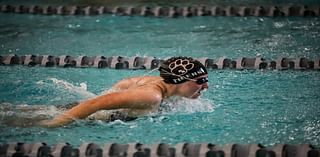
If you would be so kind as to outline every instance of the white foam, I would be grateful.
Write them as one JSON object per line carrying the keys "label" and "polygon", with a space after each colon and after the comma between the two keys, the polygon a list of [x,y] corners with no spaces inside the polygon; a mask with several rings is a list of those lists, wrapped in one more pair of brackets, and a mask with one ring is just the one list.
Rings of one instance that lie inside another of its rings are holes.
{"label": "white foam", "polygon": [[202,98],[196,99],[191,99],[180,97],[175,97],[165,100],[164,101],[162,106],[161,104],[161,109],[159,109],[165,112],[163,113],[178,113],[176,112],[182,113],[186,113],[205,112],[213,112],[214,110],[214,105],[210,100],[206,99],[200,99]]}
{"label": "white foam", "polygon": [[45,105],[36,105],[18,104],[16,105],[8,103],[1,103],[0,106],[0,119],[6,119],[6,117],[10,117],[14,116],[19,117],[26,117],[31,118],[40,117],[53,117],[57,115],[61,114],[62,110],[59,109],[55,106],[49,105],[51,106]]}
{"label": "white foam", "polygon": [[39,115],[47,115],[53,117],[62,113],[60,112],[63,110],[56,108],[58,107],[54,106],[50,105],[51,106],[46,106],[40,109],[35,111],[34,114]]}
{"label": "white foam", "polygon": [[50,80],[56,85],[61,88],[63,88],[72,92],[78,93],[79,94],[84,97],[89,98],[95,97],[96,96],[95,94],[88,91],[87,88],[87,84],[83,82],[84,83],[80,83],[80,86],[77,86],[70,83],[64,80],[60,80],[55,78],[49,78],[49,80]]}
{"label": "white foam", "polygon": [[276,28],[281,28],[285,26],[285,23],[281,22],[275,22],[273,23]]}

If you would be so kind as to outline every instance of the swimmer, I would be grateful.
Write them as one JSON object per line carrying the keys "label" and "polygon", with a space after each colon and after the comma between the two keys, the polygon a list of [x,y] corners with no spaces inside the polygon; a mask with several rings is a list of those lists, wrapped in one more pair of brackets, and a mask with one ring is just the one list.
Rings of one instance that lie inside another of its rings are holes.
{"label": "swimmer", "polygon": [[205,66],[196,60],[188,57],[173,57],[163,62],[158,70],[160,71],[160,76],[148,76],[134,77],[122,80],[112,86],[111,92],[105,94],[92,99],[87,100],[80,103],[60,115],[59,115],[51,120],[45,120],[40,122],[40,125],[46,127],[57,127],[69,124],[78,119],[91,118],[99,117],[99,113],[108,110],[116,111],[109,115],[109,120],[120,119],[129,120],[147,114],[158,111],[160,105],[163,100],[173,96],[177,96],[195,99],[201,95],[201,92],[208,88],[208,74]]}

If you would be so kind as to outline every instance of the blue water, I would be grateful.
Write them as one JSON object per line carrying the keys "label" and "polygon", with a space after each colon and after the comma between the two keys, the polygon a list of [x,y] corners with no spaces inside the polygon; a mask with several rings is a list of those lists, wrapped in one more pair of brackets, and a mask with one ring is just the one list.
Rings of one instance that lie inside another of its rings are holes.
{"label": "blue water", "polygon": [[313,58],[319,56],[319,18],[301,18],[303,17],[279,18],[239,17],[206,17],[184,18],[173,19],[169,18],[120,17],[116,16],[96,16],[90,17],[60,16],[44,16],[2,14],[0,19],[1,27],[0,50],[2,54],[15,53],[19,55],[30,54],[51,54],[60,55],[64,54],[83,55],[126,55],[130,56],[139,55],[154,56],[159,57],[177,55],[186,55],[191,54],[196,57],[206,56],[211,58],[215,58],[225,56],[232,58],[247,56],[256,56],[258,53],[267,58],[273,59],[277,57],[304,57]]}
{"label": "blue water", "polygon": [[[54,116],[60,112],[54,107],[87,99],[103,93],[115,82],[128,76],[147,75],[148,71],[140,70],[136,71],[86,68],[55,68],[12,66],[0,66],[0,142],[35,142],[42,141],[51,144],[62,142],[69,142],[74,145],[78,145],[84,142],[107,143],[117,142],[122,143],[142,142],[147,144],[151,143],[162,142],[174,144],[184,142],[209,142],[221,144],[230,143],[260,143],[268,145],[279,143],[307,143],[320,146],[320,110],[319,106],[320,98],[320,71],[276,71],[268,70],[262,71],[209,70],[209,89],[199,101],[180,100],[173,100],[168,103],[173,109],[164,113],[157,113],[129,122],[118,121],[110,123],[95,121],[80,120],[73,124],[61,128],[49,129],[37,127],[19,127],[4,125],[4,121],[11,117],[25,118],[39,115]],[[271,59],[279,57],[306,57],[312,59],[320,57],[319,49],[320,37],[319,29],[320,22],[319,18],[301,18],[297,17],[285,18],[237,17],[204,17],[171,19],[167,18],[123,17],[106,15],[89,17],[0,14],[0,55],[6,55],[12,53],[20,55],[31,54],[41,55],[46,54],[59,55],[66,54],[75,56],[82,55],[94,56],[99,55],[111,56],[115,55],[132,56],[136,55],[145,56],[155,56],[161,58],[177,55],[216,58],[225,56],[233,59],[246,56],[251,57],[258,55]],[[44,107],[41,111],[27,112],[21,112],[21,108],[36,107]],[[158,75],[157,71],[149,75]]]}

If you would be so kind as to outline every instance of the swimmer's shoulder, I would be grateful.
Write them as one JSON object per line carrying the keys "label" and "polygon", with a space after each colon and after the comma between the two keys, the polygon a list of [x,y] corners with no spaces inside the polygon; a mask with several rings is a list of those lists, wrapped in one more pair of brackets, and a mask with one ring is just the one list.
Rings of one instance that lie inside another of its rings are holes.
{"label": "swimmer's shoulder", "polygon": [[140,82],[146,83],[151,82],[160,81],[163,79],[159,76],[134,76],[136,77],[131,77],[123,80],[121,81],[126,81],[134,83],[134,82],[138,82],[142,83]]}
{"label": "swimmer's shoulder", "polygon": [[[140,81],[144,83],[144,87],[148,88],[151,87],[149,88],[156,89],[154,90],[160,92],[162,97],[164,96],[167,91],[167,89],[163,80],[160,76],[145,76],[143,81]],[[141,86],[142,87],[143,89],[143,86]]]}
{"label": "swimmer's shoulder", "polygon": [[115,84],[114,84],[112,88],[115,89],[120,90],[127,89],[135,87],[143,86],[152,84],[157,83],[162,81],[161,77],[157,76],[138,76],[136,77],[132,77],[124,79],[120,81]]}
{"label": "swimmer's shoulder", "polygon": [[133,76],[135,77],[131,77],[127,79],[138,79],[136,80],[142,79],[146,79],[150,80],[148,79],[153,80],[159,80],[162,78],[159,76]]}

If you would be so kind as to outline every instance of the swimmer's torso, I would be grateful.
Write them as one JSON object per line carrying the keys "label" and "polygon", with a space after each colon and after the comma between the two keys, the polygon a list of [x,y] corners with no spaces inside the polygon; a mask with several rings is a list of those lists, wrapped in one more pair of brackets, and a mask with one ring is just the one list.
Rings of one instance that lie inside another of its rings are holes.
{"label": "swimmer's torso", "polygon": [[[162,99],[163,98],[166,91],[166,89],[163,82],[161,77],[155,76],[144,76],[140,77],[134,77],[122,80],[115,84],[106,94],[110,92],[121,92],[127,90],[133,90],[138,88],[142,89],[147,88],[145,89],[153,88],[155,92],[157,92],[162,95]],[[93,119],[107,121],[113,121],[118,119],[121,120],[125,121],[134,119],[137,117],[144,115],[150,114],[150,113],[158,111],[160,103],[156,105],[152,105],[152,108],[144,109],[121,109],[110,111],[102,110],[95,113],[88,117],[89,119]],[[140,96],[143,97],[143,95]]]}

